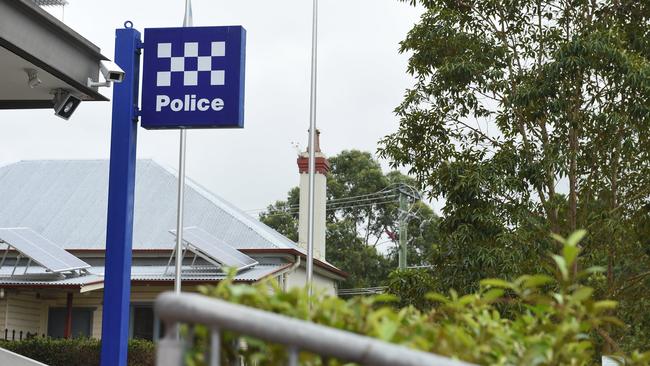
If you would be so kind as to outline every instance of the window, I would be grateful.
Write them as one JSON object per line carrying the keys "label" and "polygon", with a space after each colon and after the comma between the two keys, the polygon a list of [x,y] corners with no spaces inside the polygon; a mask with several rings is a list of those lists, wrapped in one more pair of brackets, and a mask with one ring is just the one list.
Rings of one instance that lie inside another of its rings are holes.
{"label": "window", "polygon": [[132,329],[132,338],[137,338],[149,340],[153,340],[154,330],[154,313],[152,305],[133,305],[132,312],[132,319],[131,323]]}
{"label": "window", "polygon": [[[72,337],[92,337],[92,323],[94,308],[72,308]],[[49,308],[48,317],[48,325],[47,334],[49,337],[60,338],[64,338],[67,310],[66,308]]]}

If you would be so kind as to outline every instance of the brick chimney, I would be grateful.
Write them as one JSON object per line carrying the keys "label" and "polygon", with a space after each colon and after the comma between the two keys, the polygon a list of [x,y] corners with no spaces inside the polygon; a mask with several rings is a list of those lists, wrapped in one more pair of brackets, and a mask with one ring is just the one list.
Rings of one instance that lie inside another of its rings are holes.
{"label": "brick chimney", "polygon": [[[326,175],[330,168],[329,162],[320,149],[320,131],[317,130],[315,145],[315,164],[314,199],[314,258],[325,261],[326,245],[326,212],[327,188]],[[309,187],[309,157],[308,150],[299,154],[297,161],[300,177],[299,237],[298,244],[307,251],[308,233],[308,205],[309,199],[308,195]]]}

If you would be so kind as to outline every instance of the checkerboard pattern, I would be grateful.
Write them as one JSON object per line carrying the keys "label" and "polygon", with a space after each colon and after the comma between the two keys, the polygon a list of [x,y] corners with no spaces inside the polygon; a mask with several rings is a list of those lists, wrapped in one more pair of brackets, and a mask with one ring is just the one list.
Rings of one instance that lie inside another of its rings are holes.
{"label": "checkerboard pattern", "polygon": [[156,85],[159,87],[164,86],[171,86],[172,77],[172,73],[183,73],[183,86],[197,86],[199,79],[199,73],[210,73],[210,85],[217,86],[225,85],[225,70],[213,70],[213,64],[212,59],[215,57],[224,57],[226,42],[211,42],[211,54],[208,56],[199,56],[199,42],[188,42],[184,44],[184,55],[181,57],[172,57],[172,43],[157,43],[157,57],[160,59],[170,59],[170,71],[157,71]]}

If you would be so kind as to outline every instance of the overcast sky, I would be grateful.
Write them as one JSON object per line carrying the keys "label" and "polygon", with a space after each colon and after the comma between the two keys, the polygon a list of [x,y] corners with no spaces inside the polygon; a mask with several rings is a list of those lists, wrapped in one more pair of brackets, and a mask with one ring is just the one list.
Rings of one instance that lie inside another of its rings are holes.
{"label": "overcast sky", "polygon": [[[298,184],[295,141],[306,147],[309,118],[309,85],[311,33],[311,0],[193,0],[194,26],[225,25],[243,25],[247,31],[245,128],[240,130],[193,130],[188,132],[187,175],[202,185],[245,210],[261,208],[273,201],[285,198],[289,188]],[[320,0],[318,112],[317,123],[321,133],[321,146],[326,154],[334,155],[345,149],[358,149],[376,153],[378,139],[396,130],[398,123],[392,112],[412,82],[406,71],[407,55],[398,54],[398,44],[419,17],[421,10],[394,0]],[[4,164],[26,159],[104,159],[109,157],[110,102],[83,103],[68,123],[56,117],[51,110],[25,111],[1,111],[0,163]],[[136,28],[178,26],[182,24],[184,5],[182,0],[71,0],[65,11],[65,23],[101,48],[103,54],[112,58],[114,50],[114,29],[122,26],[125,20],[131,20]],[[178,165],[178,131],[150,131],[139,129],[138,158],[149,158],[174,168]],[[61,18],[60,9],[52,9],[52,13]],[[111,90],[102,91],[110,98]]]}

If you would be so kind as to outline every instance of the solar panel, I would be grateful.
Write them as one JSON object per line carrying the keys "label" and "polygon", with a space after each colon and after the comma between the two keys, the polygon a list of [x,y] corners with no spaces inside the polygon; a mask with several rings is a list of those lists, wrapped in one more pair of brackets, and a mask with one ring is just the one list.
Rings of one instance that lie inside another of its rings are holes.
{"label": "solar panel", "polygon": [[[213,236],[201,228],[195,227],[190,227],[183,230],[183,241],[188,245],[188,249],[202,256],[206,256],[224,266],[237,268],[238,271],[258,264],[256,260],[242,253],[225,242]],[[175,235],[175,230],[170,232]]]}
{"label": "solar panel", "polygon": [[0,228],[0,240],[12,247],[22,254],[30,258],[53,273],[63,272],[89,268],[90,265],[69,253],[49,240],[28,228]]}

